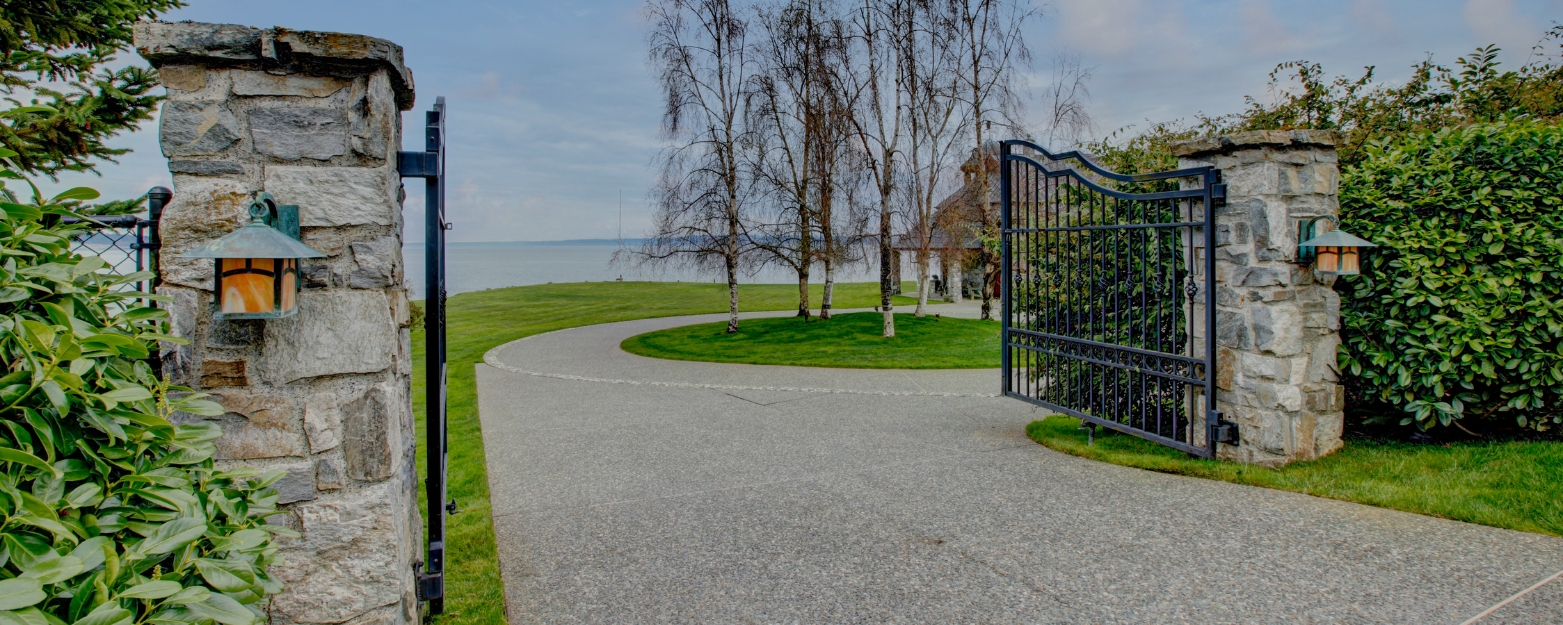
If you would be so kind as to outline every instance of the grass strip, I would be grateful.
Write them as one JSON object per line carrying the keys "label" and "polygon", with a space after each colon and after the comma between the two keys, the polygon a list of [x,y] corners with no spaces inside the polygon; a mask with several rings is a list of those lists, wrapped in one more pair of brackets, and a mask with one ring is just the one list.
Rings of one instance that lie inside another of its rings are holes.
{"label": "grass strip", "polygon": [[1132,436],[1098,427],[1094,445],[1090,445],[1078,419],[1056,415],[1027,425],[1028,437],[1054,450],[1098,461],[1161,472],[1265,487],[1515,530],[1563,536],[1563,442],[1533,441],[1419,444],[1372,440],[1350,440],[1344,448],[1322,459],[1295,463],[1279,469],[1193,458],[1181,452]]}
{"label": "grass strip", "polygon": [[[611,282],[527,286],[460,294],[447,299],[448,372],[447,406],[450,447],[448,491],[462,512],[447,519],[446,614],[436,620],[442,624],[492,624],[505,622],[503,583],[499,573],[475,383],[475,366],[489,349],[512,340],[566,328],[637,319],[727,312],[727,293],[725,284],[697,283]],[[741,285],[740,302],[743,311],[795,310],[798,290],[795,285]],[[420,328],[412,333],[413,356],[412,395],[417,420],[419,473],[424,478],[424,337]],[[838,283],[833,306],[840,308],[866,308],[878,305],[878,283]],[[913,299],[897,297],[896,307],[915,305]],[[819,302],[820,286],[811,289],[811,302]],[[420,481],[420,508],[426,506]]]}
{"label": "grass strip", "polygon": [[737,334],[727,334],[725,322],[692,325],[641,334],[624,340],[620,347],[630,353],[656,358],[728,363],[874,369],[954,369],[999,367],[999,324],[995,321],[929,317],[917,318],[910,314],[896,314],[896,336],[887,340],[881,336],[883,317],[880,313],[866,312],[836,315],[830,320],[784,317],[746,321]]}

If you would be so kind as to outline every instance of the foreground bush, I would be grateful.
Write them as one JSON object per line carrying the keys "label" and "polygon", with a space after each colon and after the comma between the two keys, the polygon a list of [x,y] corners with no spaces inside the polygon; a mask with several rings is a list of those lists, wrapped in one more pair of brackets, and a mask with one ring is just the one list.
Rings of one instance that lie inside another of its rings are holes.
{"label": "foreground bush", "polygon": [[1402,414],[1398,422],[1425,430],[1433,426],[1490,427],[1509,422],[1543,431],[1563,422],[1558,403],[1563,385],[1563,211],[1563,128],[1522,121],[1449,129],[1366,146],[1359,163],[1343,168],[1341,186],[1342,227],[1381,245],[1366,257],[1361,276],[1345,279],[1341,285],[1345,348],[1340,361],[1358,398]]}
{"label": "foreground bush", "polygon": [[[97,198],[90,189],[74,189],[49,201],[22,202],[7,188],[0,202],[0,351],[7,366],[0,382],[0,546],[0,624],[128,625],[132,623],[213,623],[250,625],[259,613],[248,606],[281,589],[265,572],[277,555],[271,538],[291,531],[266,524],[265,517],[276,513],[277,491],[269,487],[283,472],[217,471],[211,459],[220,430],[213,424],[172,425],[168,419],[176,412],[210,415],[223,413],[220,405],[157,380],[144,360],[159,340],[177,340],[163,334],[167,312],[144,306],[128,286],[149,275],[113,276],[102,259],[70,253],[71,240],[81,226],[59,225],[58,217],[72,215],[64,203]],[[12,169],[4,169],[0,178],[21,180]]]}

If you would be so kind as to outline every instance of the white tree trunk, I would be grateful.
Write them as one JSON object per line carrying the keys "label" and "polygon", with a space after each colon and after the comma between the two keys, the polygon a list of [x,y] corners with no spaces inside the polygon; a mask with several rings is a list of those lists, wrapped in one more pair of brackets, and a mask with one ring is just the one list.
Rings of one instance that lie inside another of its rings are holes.
{"label": "white tree trunk", "polygon": [[925,317],[927,303],[930,287],[930,260],[927,255],[919,254],[919,258],[917,259],[918,281],[919,288],[918,301],[914,316],[920,318]]}
{"label": "white tree trunk", "polygon": [[834,278],[834,271],[833,264],[828,261],[825,264],[825,279],[824,281],[820,315],[821,319],[830,319],[833,298]]}

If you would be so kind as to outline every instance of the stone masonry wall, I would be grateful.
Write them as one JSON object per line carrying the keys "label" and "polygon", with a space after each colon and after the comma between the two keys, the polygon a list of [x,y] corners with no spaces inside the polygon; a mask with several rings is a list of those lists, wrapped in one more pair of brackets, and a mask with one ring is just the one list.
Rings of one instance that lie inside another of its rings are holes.
{"label": "stone masonry wall", "polygon": [[1341,447],[1344,394],[1338,383],[1337,359],[1340,301],[1333,289],[1334,278],[1295,263],[1300,221],[1314,216],[1337,215],[1339,174],[1335,148],[1337,137],[1332,131],[1258,131],[1186,141],[1173,146],[1181,167],[1215,165],[1228,185],[1227,204],[1217,209],[1217,409],[1240,426],[1240,445],[1220,445],[1221,458],[1266,465],[1277,465],[1320,457]]}
{"label": "stone masonry wall", "polygon": [[[282,541],[285,563],[272,569],[287,589],[264,605],[272,624],[316,623],[385,624],[416,621],[412,566],[420,550],[410,386],[409,316],[401,253],[401,187],[395,164],[400,142],[400,113],[414,101],[411,78],[396,44],[363,36],[211,24],[142,22],[135,26],[136,49],[158,69],[169,94],[161,116],[161,145],[174,179],[174,196],[161,221],[163,293],[172,297],[173,330],[191,344],[165,349],[165,373],[178,382],[218,396],[229,412],[218,420],[226,432],[218,444],[219,464],[287,469],[278,486],[286,514],[272,519],[301,531],[302,539]],[[286,320],[213,320],[213,261],[176,258],[245,224],[248,201],[263,190],[282,204],[299,204],[303,241],[330,257],[304,261],[300,312]]]}

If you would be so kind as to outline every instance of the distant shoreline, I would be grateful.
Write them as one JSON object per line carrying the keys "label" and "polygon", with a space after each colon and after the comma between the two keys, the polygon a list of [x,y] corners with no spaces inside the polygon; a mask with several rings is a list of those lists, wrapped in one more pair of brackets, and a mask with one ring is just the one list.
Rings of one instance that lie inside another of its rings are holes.
{"label": "distant shoreline", "polygon": [[[591,246],[619,246],[622,242],[623,246],[632,247],[643,245],[644,239],[574,239],[572,240],[533,241],[483,242],[447,242],[447,246],[456,247],[553,247],[576,246],[584,247]],[[405,241],[403,246],[423,246],[423,241]]]}

